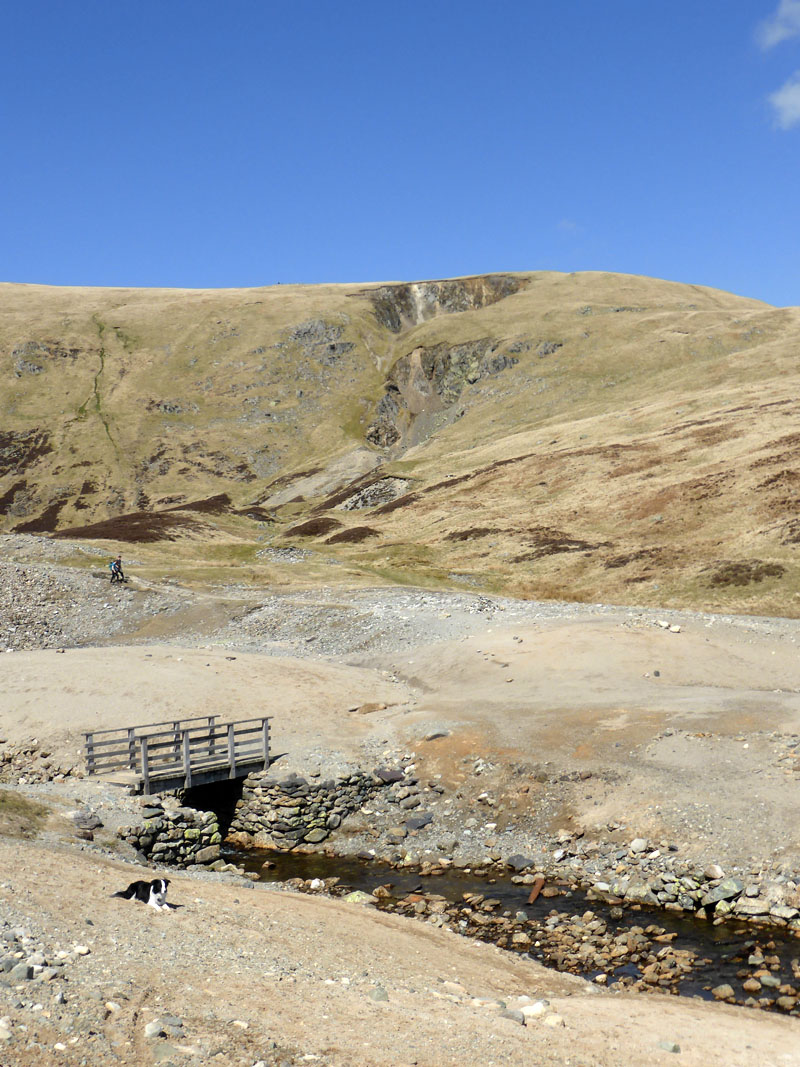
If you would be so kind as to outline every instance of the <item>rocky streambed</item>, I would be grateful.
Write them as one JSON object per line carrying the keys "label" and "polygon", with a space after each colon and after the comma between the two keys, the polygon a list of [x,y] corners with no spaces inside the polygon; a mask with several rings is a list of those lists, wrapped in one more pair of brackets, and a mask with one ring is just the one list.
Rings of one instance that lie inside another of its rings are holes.
{"label": "rocky streambed", "polygon": [[[353,769],[330,778],[292,773],[280,778],[263,771],[248,778],[230,816],[229,829],[208,813],[197,813],[176,801],[142,800],[142,825],[121,827],[119,833],[150,862],[193,868],[201,863],[217,870],[242,870],[252,878],[287,881],[305,891],[357,894],[356,901],[405,914],[533,957],[562,971],[578,974],[614,990],[632,989],[701,996],[800,1016],[800,891],[794,872],[776,865],[749,869],[699,863],[669,843],[627,838],[625,826],[612,825],[604,838],[589,838],[580,830],[562,830],[545,836],[493,835],[492,806],[484,804],[489,821],[457,809],[439,781],[419,779],[410,755],[371,771]],[[220,856],[220,841],[226,833],[230,855]]]}
{"label": "rocky streambed", "polygon": [[267,772],[248,777],[234,815],[227,841],[237,847],[271,848],[277,852],[324,845],[335,855],[359,855],[413,869],[490,869],[530,878],[545,876],[549,881],[575,885],[588,893],[588,898],[626,907],[640,905],[717,924],[730,918],[778,928],[800,937],[800,883],[796,871],[779,863],[745,866],[700,862],[673,843],[631,836],[625,825],[613,822],[592,835],[579,828],[545,832],[508,818],[500,831],[495,799],[488,790],[479,793],[467,811],[438,781],[420,778],[410,754],[391,765],[323,780],[318,770],[312,780],[295,773],[279,778]]}
{"label": "rocky streambed", "polygon": [[442,865],[412,870],[371,860],[299,853],[282,854],[255,850],[229,854],[228,859],[260,880],[285,882],[301,891],[347,897],[350,901],[398,913],[527,955],[557,969],[586,977],[613,991],[630,990],[703,997],[800,1016],[800,942],[794,932],[730,921],[716,923],[658,911],[639,903],[625,905],[624,900],[601,901],[572,883],[552,881],[531,873],[516,875],[489,868],[457,870]]}

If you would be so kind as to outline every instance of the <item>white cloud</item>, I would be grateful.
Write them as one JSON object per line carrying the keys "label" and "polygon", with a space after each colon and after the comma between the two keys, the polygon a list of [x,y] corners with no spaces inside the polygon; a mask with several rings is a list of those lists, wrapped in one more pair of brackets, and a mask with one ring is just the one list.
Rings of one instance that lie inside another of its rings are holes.
{"label": "white cloud", "polygon": [[757,39],[763,49],[768,49],[787,40],[800,35],[800,0],[780,0],[778,7],[774,13],[760,24],[757,31]]}
{"label": "white cloud", "polygon": [[768,99],[774,110],[776,125],[782,129],[788,129],[800,123],[800,69],[778,90],[770,95]]}
{"label": "white cloud", "polygon": [[584,232],[584,228],[572,219],[564,218],[557,223],[557,229],[561,232],[573,236],[578,236]]}

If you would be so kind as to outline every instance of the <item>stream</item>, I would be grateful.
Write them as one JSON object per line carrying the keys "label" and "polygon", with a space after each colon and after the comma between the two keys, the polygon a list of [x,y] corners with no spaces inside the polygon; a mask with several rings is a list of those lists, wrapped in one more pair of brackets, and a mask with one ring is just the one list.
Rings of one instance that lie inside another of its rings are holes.
{"label": "stream", "polygon": [[[557,896],[540,896],[529,905],[530,885],[513,884],[511,877],[491,872],[483,878],[473,872],[451,869],[437,876],[421,876],[417,870],[397,869],[385,863],[325,855],[231,850],[225,858],[267,882],[283,882],[293,879],[339,879],[331,891],[337,896],[354,889],[371,894],[377,887],[386,887],[377,907],[423,918],[438,914],[453,930],[519,951],[549,966],[595,980],[614,988],[648,988],[707,999],[720,999],[800,1016],[800,940],[780,928],[754,926],[735,919],[718,924],[659,909],[617,907],[561,885]],[[528,944],[511,943],[512,930],[530,939]],[[733,996],[720,997],[719,986],[730,985]]]}

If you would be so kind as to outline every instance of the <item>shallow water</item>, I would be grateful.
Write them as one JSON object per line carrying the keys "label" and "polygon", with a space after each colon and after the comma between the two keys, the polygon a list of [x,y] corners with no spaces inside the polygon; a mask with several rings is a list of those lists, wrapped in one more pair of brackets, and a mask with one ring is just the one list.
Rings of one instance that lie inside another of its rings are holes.
{"label": "shallow water", "polygon": [[[530,886],[512,884],[510,877],[492,873],[487,877],[452,869],[442,875],[422,877],[417,871],[399,870],[380,862],[313,854],[276,853],[269,851],[231,851],[226,858],[247,870],[257,872],[262,882],[281,882],[293,878],[339,878],[341,886],[368,892],[391,883],[391,897],[379,906],[389,907],[412,891],[437,894],[454,903],[462,903],[463,893],[481,893],[501,901],[502,911],[524,911],[533,922],[544,922],[554,911],[579,917],[588,910],[607,923],[609,934],[623,933],[631,928],[655,925],[676,936],[669,948],[695,952],[698,960],[691,973],[678,982],[680,994],[712,999],[710,989],[728,982],[742,999],[746,998],[736,971],[747,969],[747,957],[758,946],[764,954],[780,958],[780,969],[770,972],[783,982],[800,988],[800,979],[794,978],[790,961],[800,958],[800,940],[779,929],[758,927],[735,920],[717,925],[682,914],[646,908],[635,910],[626,907],[618,919],[611,916],[612,906],[597,900],[589,900],[583,892],[563,888],[563,894],[553,898],[539,897],[532,905],[527,903]],[[590,979],[601,972],[609,975],[609,983],[623,976],[639,978],[638,966],[627,961],[613,968],[606,962],[589,960],[587,970],[577,972]],[[549,965],[542,950],[530,945],[524,953]],[[778,996],[777,990],[764,988],[757,996]],[[265,870],[262,865],[267,860],[275,866]],[[649,951],[656,951],[664,946],[655,943]],[[800,1016],[800,1007],[790,1013]]]}

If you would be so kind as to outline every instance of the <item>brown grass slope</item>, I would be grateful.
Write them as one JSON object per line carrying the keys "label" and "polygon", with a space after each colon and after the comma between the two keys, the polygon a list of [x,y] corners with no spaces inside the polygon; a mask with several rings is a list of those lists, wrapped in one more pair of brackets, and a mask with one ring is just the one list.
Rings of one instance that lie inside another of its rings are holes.
{"label": "brown grass slope", "polygon": [[457,584],[524,595],[684,605],[795,615],[800,607],[798,488],[800,484],[800,394],[797,365],[800,313],[694,286],[619,275],[534,273],[375,286],[300,286],[214,291],[71,289],[0,285],[0,520],[5,528],[147,543],[144,558],[157,569],[160,541],[170,540],[189,575],[231,566],[247,581],[290,580],[259,549],[301,547],[310,553],[290,581],[312,581],[333,558],[343,581]]}

